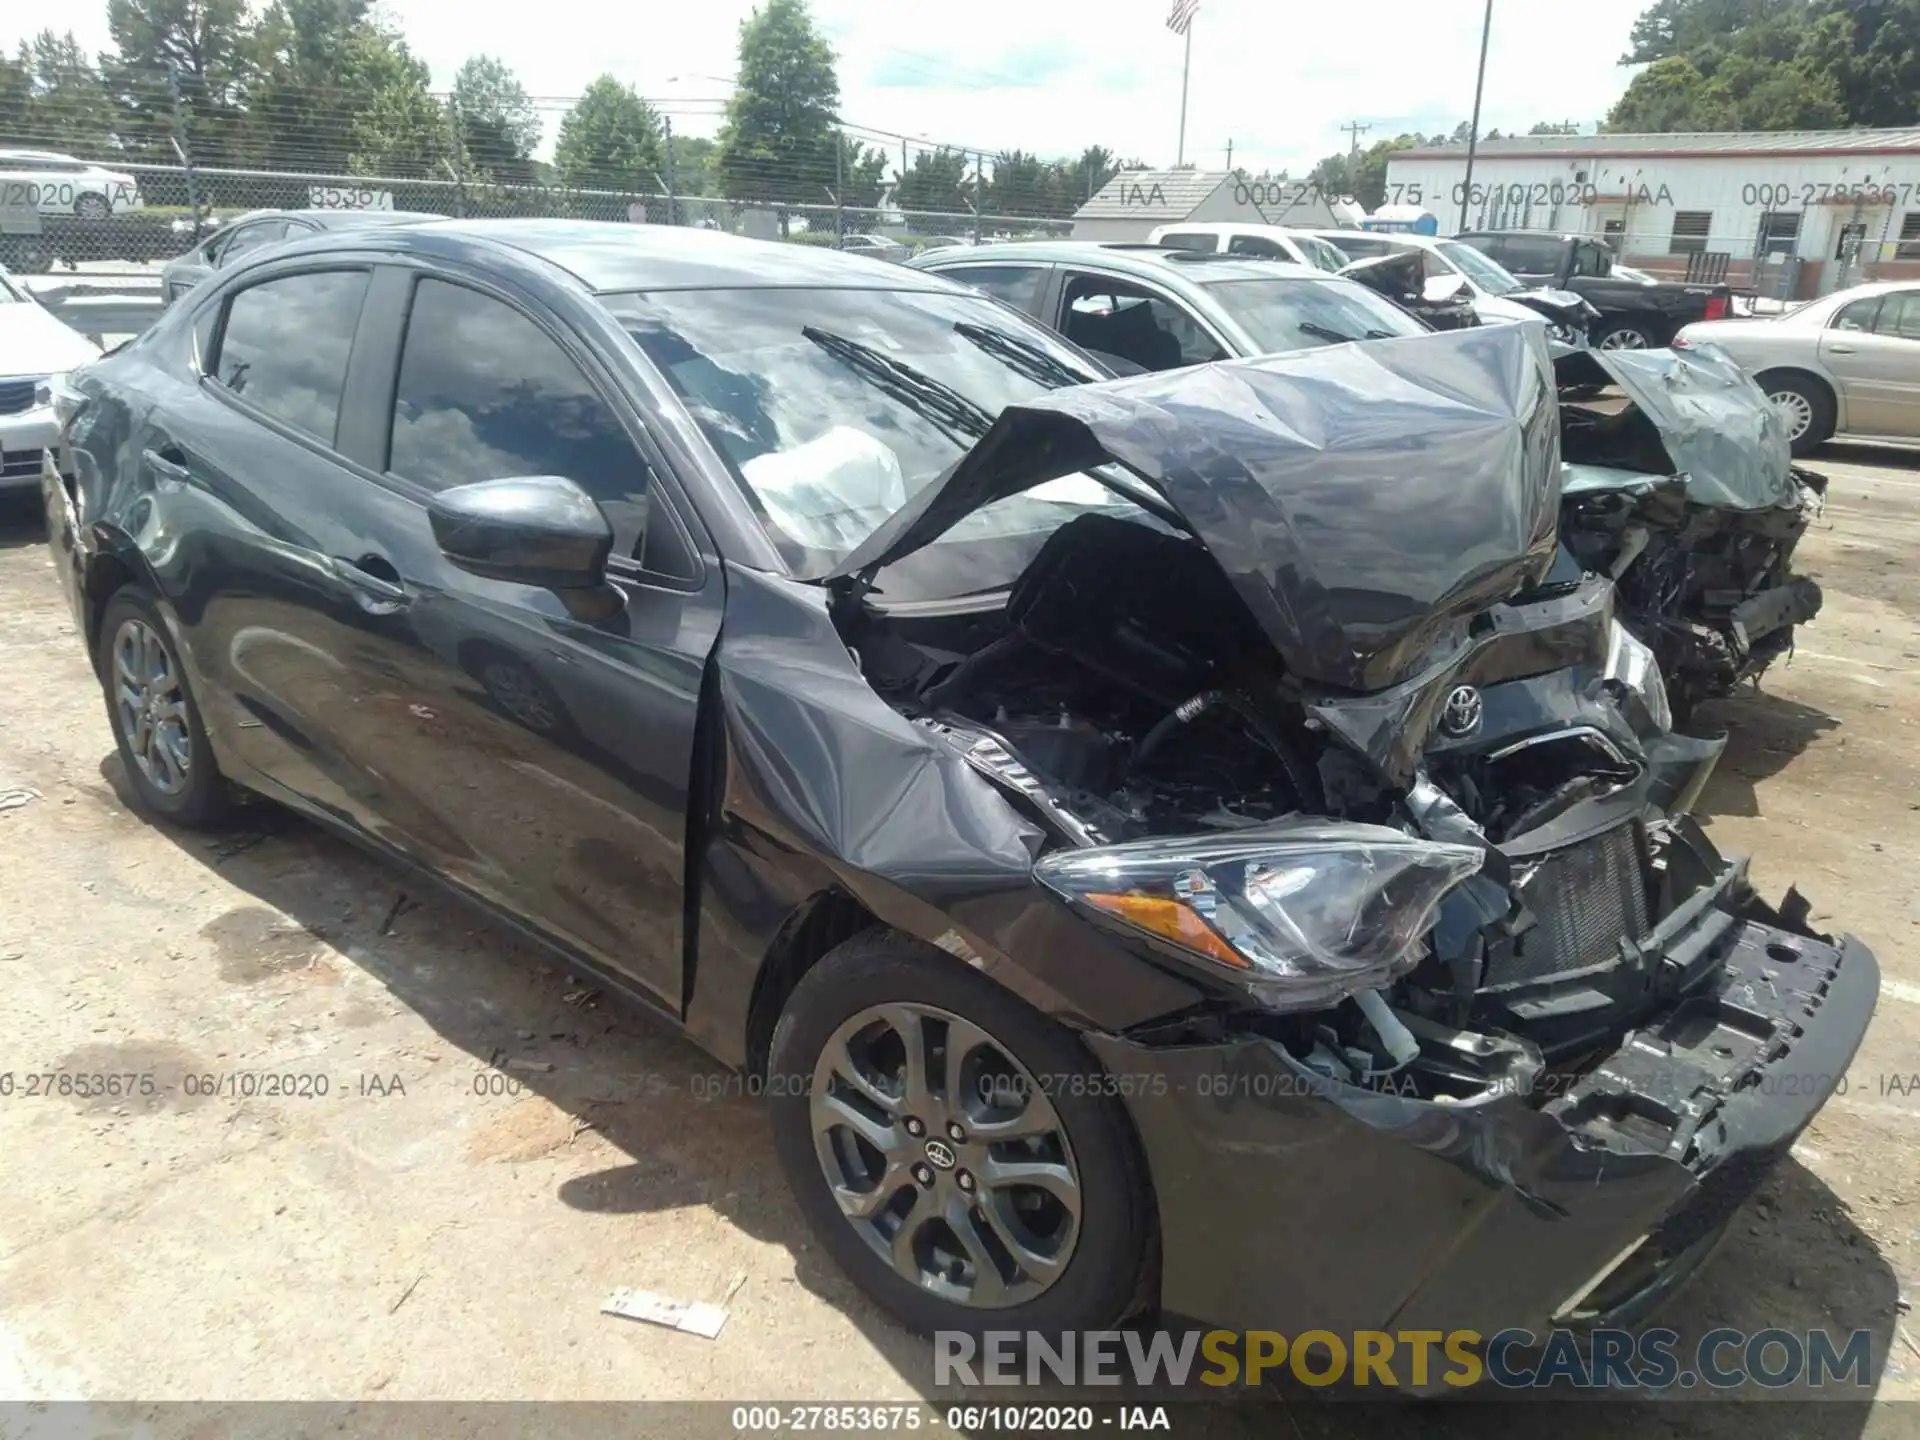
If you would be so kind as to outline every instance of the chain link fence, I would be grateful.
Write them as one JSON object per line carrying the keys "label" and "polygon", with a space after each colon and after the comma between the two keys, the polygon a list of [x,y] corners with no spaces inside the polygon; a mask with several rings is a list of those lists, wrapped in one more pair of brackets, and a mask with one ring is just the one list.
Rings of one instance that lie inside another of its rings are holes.
{"label": "chain link fence", "polygon": [[910,211],[887,207],[767,202],[677,194],[666,188],[621,190],[415,177],[128,164],[96,166],[114,179],[81,181],[85,195],[100,191],[106,204],[80,207],[59,188],[76,189],[73,180],[49,175],[45,181],[8,181],[0,179],[0,263],[21,274],[148,266],[184,253],[243,215],[256,210],[383,210],[422,212],[454,217],[547,217],[703,228],[766,239],[854,248],[900,260],[927,246],[1019,238],[1065,237],[1072,220],[956,211]]}

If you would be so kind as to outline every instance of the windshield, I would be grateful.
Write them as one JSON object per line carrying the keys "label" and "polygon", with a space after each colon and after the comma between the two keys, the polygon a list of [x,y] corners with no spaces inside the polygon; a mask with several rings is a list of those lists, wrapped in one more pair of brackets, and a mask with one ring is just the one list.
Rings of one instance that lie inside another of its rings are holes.
{"label": "windshield", "polygon": [[1317,268],[1330,273],[1336,273],[1352,263],[1350,257],[1334,245],[1324,240],[1309,236],[1294,236],[1295,242],[1310,263]]}
{"label": "windshield", "polygon": [[[823,576],[855,549],[881,522],[961,459],[1004,408],[1061,385],[1104,379],[1071,349],[991,300],[973,296],[860,289],[778,289],[754,288],[618,294],[601,298],[668,380],[732,471],[796,574]],[[953,528],[941,545],[1046,534],[1088,508],[1134,513],[1132,506],[1090,476],[1069,476],[984,508]]]}
{"label": "windshield", "polygon": [[1202,282],[1214,301],[1249,334],[1261,353],[1293,351],[1369,339],[1395,338],[1427,333],[1424,324],[1369,289],[1348,281],[1297,279],[1239,279]]}
{"label": "windshield", "polygon": [[7,271],[0,270],[0,304],[15,303],[27,303],[28,296]]}
{"label": "windshield", "polygon": [[1525,285],[1500,265],[1472,246],[1446,240],[1435,245],[1435,251],[1454,268],[1465,275],[1481,290],[1491,295],[1501,296],[1525,289]]}

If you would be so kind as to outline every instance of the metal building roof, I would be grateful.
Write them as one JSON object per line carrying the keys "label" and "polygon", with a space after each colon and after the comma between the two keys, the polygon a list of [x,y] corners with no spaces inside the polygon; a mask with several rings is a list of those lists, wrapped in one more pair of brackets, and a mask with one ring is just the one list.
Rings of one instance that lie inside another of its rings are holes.
{"label": "metal building roof", "polygon": [[[1476,151],[1480,158],[1595,158],[1619,155],[1671,158],[1736,155],[1901,154],[1920,153],[1920,128],[1860,129],[1853,130],[1640,134],[1552,135],[1509,137],[1481,142]],[[1418,147],[1392,153],[1391,159],[1463,159],[1467,148],[1464,144],[1439,147]]]}
{"label": "metal building roof", "polygon": [[1233,171],[1171,170],[1125,170],[1112,179],[1073,215],[1075,219],[1118,219],[1175,221],[1187,218],[1222,185],[1233,179]]}

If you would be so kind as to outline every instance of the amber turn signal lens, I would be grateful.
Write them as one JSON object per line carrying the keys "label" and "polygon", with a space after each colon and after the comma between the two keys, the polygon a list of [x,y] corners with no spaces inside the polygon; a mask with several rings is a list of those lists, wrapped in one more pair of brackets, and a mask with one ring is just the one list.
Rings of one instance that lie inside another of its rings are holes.
{"label": "amber turn signal lens", "polygon": [[1242,969],[1251,968],[1248,961],[1236,951],[1199,915],[1188,906],[1176,900],[1137,894],[1094,893],[1086,895],[1087,902],[1136,926],[1227,965]]}

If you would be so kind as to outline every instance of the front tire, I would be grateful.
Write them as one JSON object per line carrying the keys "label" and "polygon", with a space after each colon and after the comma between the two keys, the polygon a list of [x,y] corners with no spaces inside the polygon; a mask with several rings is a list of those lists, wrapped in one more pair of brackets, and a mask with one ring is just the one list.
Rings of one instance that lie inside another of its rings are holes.
{"label": "front tire", "polygon": [[136,801],[149,814],[189,828],[213,828],[228,815],[232,798],[228,783],[220,773],[184,669],[153,596],[131,584],[114,594],[104,611],[100,629],[99,673],[118,752]]}
{"label": "front tire", "polygon": [[79,196],[75,205],[75,214],[80,218],[94,220],[110,218],[112,211],[111,205],[107,198],[98,194],[90,193]]}
{"label": "front tire", "polygon": [[773,1034],[768,1083],[776,1149],[797,1201],[826,1250],[871,1299],[916,1333],[1111,1329],[1132,1314],[1148,1284],[1152,1205],[1136,1140],[1105,1073],[1072,1034],[952,957],[894,932],[876,929],[848,940],[819,961],[797,985]]}
{"label": "front tire", "polygon": [[1792,456],[1797,459],[1810,455],[1834,434],[1837,418],[1834,398],[1824,385],[1809,377],[1788,370],[1756,376],[1759,386],[1787,423]]}

